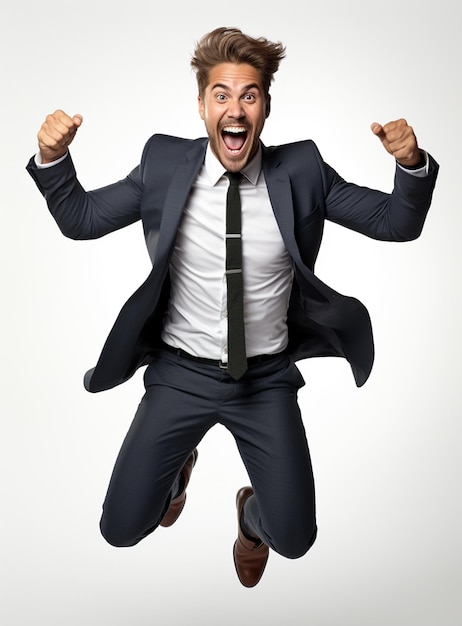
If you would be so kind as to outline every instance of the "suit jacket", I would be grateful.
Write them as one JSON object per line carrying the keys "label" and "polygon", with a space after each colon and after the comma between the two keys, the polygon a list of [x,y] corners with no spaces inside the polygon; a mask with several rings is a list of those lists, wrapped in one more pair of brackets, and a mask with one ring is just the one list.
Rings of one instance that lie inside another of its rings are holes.
{"label": "suit jacket", "polygon": [[[284,241],[294,265],[294,280],[288,313],[289,351],[295,360],[316,356],[339,356],[349,360],[357,386],[363,385],[370,374],[374,357],[373,335],[368,311],[357,299],[340,294],[320,280],[314,273],[314,266],[321,243],[324,223],[327,219],[379,240],[408,241],[420,235],[430,203],[439,167],[431,156],[428,176],[420,179],[396,168],[394,190],[389,194],[345,182],[322,158],[312,140],[273,147],[263,147],[263,168],[272,207]],[[70,157],[51,168],[38,169],[32,158],[27,168],[47,201],[49,209],[64,235],[74,239],[97,238],[141,219],[153,268],[146,280],[123,306],[107,338],[95,367],[86,373],[84,383],[87,391],[96,392],[111,388],[129,379],[139,367],[148,364],[160,339],[160,330],[169,295],[169,264],[183,210],[190,190],[204,160],[208,138],[192,140],[154,134],[145,146],[140,164],[123,181],[87,193],[79,183]]]}

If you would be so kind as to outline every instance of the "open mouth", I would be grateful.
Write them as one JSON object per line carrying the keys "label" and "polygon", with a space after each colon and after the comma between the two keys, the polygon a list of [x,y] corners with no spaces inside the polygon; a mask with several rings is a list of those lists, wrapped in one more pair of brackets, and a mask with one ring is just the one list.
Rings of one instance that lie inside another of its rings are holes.
{"label": "open mouth", "polygon": [[222,135],[223,141],[226,147],[230,152],[235,154],[239,153],[242,149],[246,141],[247,137],[247,130],[243,127],[239,127],[230,126],[223,128]]}

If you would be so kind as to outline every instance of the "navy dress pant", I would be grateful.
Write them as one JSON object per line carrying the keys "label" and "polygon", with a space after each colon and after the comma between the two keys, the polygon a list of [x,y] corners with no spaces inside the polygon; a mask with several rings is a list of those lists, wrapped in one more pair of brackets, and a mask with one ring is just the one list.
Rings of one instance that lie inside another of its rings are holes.
{"label": "navy dress pant", "polygon": [[116,546],[133,546],[158,527],[178,487],[178,478],[185,461],[210,428],[220,423],[233,435],[255,494],[247,500],[244,512],[246,525],[266,544],[280,554],[289,558],[299,558],[310,548],[316,536],[314,484],[309,449],[296,395],[305,382],[292,359],[285,353],[252,365],[238,382],[217,366],[195,361],[161,348],[145,372],[146,391],[117,458],[103,508],[101,531],[107,541]]}

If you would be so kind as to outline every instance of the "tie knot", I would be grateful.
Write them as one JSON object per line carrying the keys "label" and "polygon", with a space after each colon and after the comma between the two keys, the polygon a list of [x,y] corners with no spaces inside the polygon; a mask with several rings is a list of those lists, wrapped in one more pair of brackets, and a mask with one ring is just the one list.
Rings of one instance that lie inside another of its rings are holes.
{"label": "tie knot", "polygon": [[225,175],[229,180],[230,181],[230,185],[239,185],[240,181],[242,180],[243,174],[240,172],[233,172],[227,171],[226,170]]}

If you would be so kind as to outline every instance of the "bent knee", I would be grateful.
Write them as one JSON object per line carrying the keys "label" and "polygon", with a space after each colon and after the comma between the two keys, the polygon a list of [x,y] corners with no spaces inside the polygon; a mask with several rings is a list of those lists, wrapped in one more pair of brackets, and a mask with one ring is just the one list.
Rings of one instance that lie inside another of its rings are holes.
{"label": "bent knee", "polygon": [[114,547],[131,547],[137,544],[141,540],[134,537],[133,533],[128,532],[122,528],[112,525],[106,521],[103,516],[100,523],[100,532],[107,543]]}
{"label": "bent knee", "polygon": [[273,549],[285,558],[294,559],[300,558],[307,553],[314,543],[317,535],[317,527],[315,526],[307,529],[303,532],[297,533],[287,533],[282,536],[276,541],[274,543]]}

